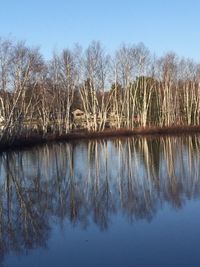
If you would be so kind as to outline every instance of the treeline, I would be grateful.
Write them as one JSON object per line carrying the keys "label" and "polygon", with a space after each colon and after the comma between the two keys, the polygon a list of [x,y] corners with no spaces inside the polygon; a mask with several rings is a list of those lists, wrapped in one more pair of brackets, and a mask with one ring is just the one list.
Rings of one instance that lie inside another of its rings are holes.
{"label": "treeline", "polygon": [[84,127],[90,131],[103,131],[107,126],[117,128],[125,127],[131,129],[137,126],[172,126],[180,125],[187,126],[199,124],[200,116],[200,65],[189,59],[179,58],[175,53],[169,53],[159,58],[154,56],[143,44],[131,45],[122,45],[112,56],[107,54],[100,43],[93,41],[84,51],[78,44],[72,49],[65,49],[59,54],[54,53],[51,60],[44,60],[38,48],[30,48],[23,42],[16,42],[9,40],[0,39],[0,102],[1,122],[1,138],[12,138],[17,135],[28,134],[33,131],[37,131],[44,135],[50,132],[58,134],[64,134],[77,127],[72,114],[73,109],[81,109],[84,113]]}

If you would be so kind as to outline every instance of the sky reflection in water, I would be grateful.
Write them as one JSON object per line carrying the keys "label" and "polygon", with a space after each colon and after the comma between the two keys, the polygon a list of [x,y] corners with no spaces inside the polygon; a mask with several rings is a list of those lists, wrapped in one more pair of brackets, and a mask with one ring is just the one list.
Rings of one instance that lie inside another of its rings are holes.
{"label": "sky reflection in water", "polygon": [[71,143],[65,143],[53,144],[30,150],[2,153],[0,157],[0,249],[2,266],[88,266],[189,266],[200,266],[200,256],[199,252],[200,238],[200,153],[200,137],[187,137],[129,138]]}

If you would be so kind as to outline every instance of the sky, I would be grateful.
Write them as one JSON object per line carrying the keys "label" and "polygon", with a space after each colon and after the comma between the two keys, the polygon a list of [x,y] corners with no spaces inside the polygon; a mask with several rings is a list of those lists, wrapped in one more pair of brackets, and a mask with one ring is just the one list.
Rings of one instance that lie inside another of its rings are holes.
{"label": "sky", "polygon": [[0,0],[0,37],[5,38],[10,38],[18,41],[25,40],[27,44],[34,47],[39,46],[41,52],[45,58],[49,59],[54,51],[60,52],[63,48],[72,48],[75,43],[79,43],[85,49],[93,40],[100,41],[107,52],[111,54],[115,52],[123,43],[130,44],[135,44],[142,42],[149,48],[151,52],[159,56],[163,55],[164,53],[173,51],[180,56],[188,57],[192,58],[196,61],[200,62],[200,0]]}

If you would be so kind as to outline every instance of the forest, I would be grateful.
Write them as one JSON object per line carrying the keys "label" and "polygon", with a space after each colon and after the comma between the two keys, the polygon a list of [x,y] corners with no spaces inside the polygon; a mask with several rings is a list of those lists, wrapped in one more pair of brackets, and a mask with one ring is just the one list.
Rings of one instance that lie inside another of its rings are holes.
{"label": "forest", "polygon": [[172,51],[160,57],[153,54],[143,43],[135,44],[123,44],[111,54],[107,53],[103,45],[98,41],[92,41],[85,50],[79,44],[75,44],[73,48],[67,48],[62,51],[52,53],[52,58],[46,61],[38,48],[30,47],[23,41],[17,41],[0,38],[0,141],[10,141],[19,136],[29,136],[33,133],[38,133],[43,136],[50,134],[63,135],[83,128],[89,132],[98,132],[103,131],[107,128],[116,129],[134,129],[140,127],[163,127],[180,126],[184,127],[200,125],[200,64],[188,58],[181,58]]}

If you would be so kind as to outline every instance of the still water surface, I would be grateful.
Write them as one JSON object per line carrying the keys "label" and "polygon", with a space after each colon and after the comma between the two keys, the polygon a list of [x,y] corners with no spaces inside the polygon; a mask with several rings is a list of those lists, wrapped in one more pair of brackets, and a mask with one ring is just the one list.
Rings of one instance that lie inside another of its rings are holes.
{"label": "still water surface", "polygon": [[182,137],[138,138],[129,138],[72,143],[58,143],[34,148],[30,150],[0,153],[0,266],[9,267],[65,267],[106,267],[185,266],[200,266],[200,137],[190,136]]}

